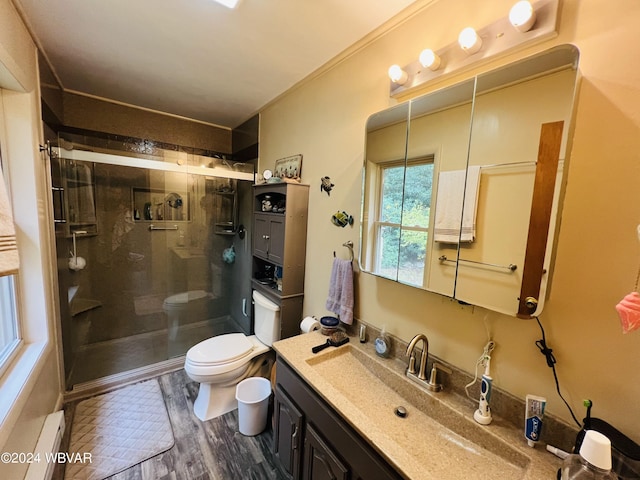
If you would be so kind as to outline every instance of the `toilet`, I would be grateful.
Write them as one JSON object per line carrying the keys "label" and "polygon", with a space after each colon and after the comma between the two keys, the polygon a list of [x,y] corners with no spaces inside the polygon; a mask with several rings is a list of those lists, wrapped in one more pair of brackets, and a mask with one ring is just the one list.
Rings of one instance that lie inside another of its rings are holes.
{"label": "toilet", "polygon": [[[200,264],[194,274],[195,280],[188,280],[189,290],[174,293],[164,299],[162,307],[167,316],[167,325],[169,340],[174,342],[178,337],[180,328],[190,324],[205,321],[211,317],[210,312],[211,301],[222,297],[222,268],[212,263],[209,266],[211,275],[210,283],[205,282],[206,277],[204,273],[206,263]],[[193,270],[194,266],[189,266],[189,272]]]}
{"label": "toilet", "polygon": [[257,291],[253,291],[255,323],[255,335],[248,336],[242,333],[234,333],[221,335],[205,340],[190,348],[187,352],[184,369],[189,377],[200,384],[199,392],[194,404],[194,413],[201,420],[206,421],[238,408],[235,393],[237,384],[245,378],[257,376],[268,376],[271,365],[268,356],[273,342],[280,338],[280,308]]}
{"label": "toilet", "polygon": [[190,323],[206,320],[209,316],[209,304],[214,295],[203,290],[193,290],[174,294],[164,299],[163,304],[163,310],[167,315],[169,340],[176,340],[180,327]]}

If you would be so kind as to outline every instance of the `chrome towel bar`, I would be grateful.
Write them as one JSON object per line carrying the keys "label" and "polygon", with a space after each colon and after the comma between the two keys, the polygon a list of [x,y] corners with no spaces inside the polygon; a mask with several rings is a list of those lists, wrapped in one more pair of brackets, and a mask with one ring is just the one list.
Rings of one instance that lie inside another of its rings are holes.
{"label": "chrome towel bar", "polygon": [[[350,253],[350,260],[352,261],[354,260],[353,243],[353,242],[349,240],[341,245],[349,249]],[[336,256],[336,252],[334,250],[333,254],[335,258]]]}
{"label": "chrome towel bar", "polygon": [[177,225],[167,226],[159,226],[152,224],[150,224],[148,228],[150,232],[151,231],[157,231],[174,230],[178,230],[178,226]]}
{"label": "chrome towel bar", "polygon": [[[512,272],[518,269],[516,264],[509,264],[508,266],[482,262],[464,259],[460,258],[459,261],[464,262],[487,266],[498,268],[506,269]],[[442,262],[451,262],[455,263],[457,261],[448,259],[446,255],[443,255],[438,258]]]}

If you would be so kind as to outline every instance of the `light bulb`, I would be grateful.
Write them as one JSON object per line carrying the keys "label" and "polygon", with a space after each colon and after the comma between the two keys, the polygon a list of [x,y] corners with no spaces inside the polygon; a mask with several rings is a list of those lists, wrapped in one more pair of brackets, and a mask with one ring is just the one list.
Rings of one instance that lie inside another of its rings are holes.
{"label": "light bulb", "polygon": [[530,2],[526,0],[522,0],[513,5],[509,14],[509,21],[517,30],[523,33],[531,29],[536,19],[536,14]]}
{"label": "light bulb", "polygon": [[461,31],[459,35],[458,40],[460,46],[464,51],[470,55],[475,53],[479,51],[482,45],[482,40],[477,34],[475,30],[471,27],[467,27]]}
{"label": "light bulb", "polygon": [[240,0],[213,0],[216,2],[228,8],[232,9],[236,8],[236,7]]}
{"label": "light bulb", "polygon": [[404,85],[408,79],[408,75],[399,65],[395,64],[389,67],[388,74],[392,82],[400,85]]}
{"label": "light bulb", "polygon": [[424,49],[419,56],[419,60],[423,67],[427,67],[434,71],[438,69],[441,63],[441,58],[430,49]]}

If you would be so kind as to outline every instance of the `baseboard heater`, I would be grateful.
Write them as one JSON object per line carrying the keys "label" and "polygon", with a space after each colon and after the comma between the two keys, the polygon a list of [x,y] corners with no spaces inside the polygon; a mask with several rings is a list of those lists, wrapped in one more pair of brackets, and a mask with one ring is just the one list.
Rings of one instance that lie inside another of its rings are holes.
{"label": "baseboard heater", "polygon": [[24,480],[51,480],[57,462],[46,461],[47,455],[50,456],[58,453],[65,427],[64,415],[63,411],[57,411],[47,416],[35,449],[33,454],[38,454],[42,461],[31,463]]}

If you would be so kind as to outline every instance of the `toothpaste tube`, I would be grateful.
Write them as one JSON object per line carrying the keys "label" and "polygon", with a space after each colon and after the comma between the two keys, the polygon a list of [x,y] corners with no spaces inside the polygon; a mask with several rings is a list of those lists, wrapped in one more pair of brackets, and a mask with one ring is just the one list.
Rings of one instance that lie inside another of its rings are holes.
{"label": "toothpaste tube", "polygon": [[525,436],[530,447],[534,447],[536,442],[539,440],[542,429],[544,411],[546,404],[546,398],[533,395],[526,395],[525,431]]}

